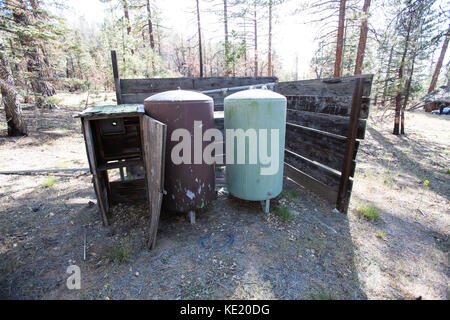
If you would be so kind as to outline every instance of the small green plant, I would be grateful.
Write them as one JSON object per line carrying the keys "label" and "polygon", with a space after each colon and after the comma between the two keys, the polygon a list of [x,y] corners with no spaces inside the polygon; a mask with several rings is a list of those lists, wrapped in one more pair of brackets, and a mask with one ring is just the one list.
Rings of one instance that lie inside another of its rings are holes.
{"label": "small green plant", "polygon": [[358,215],[363,218],[370,221],[374,222],[378,221],[381,217],[381,212],[378,208],[371,204],[362,204],[358,207],[357,211]]}
{"label": "small green plant", "polygon": [[43,187],[48,188],[52,187],[55,183],[56,182],[56,178],[52,177],[49,177],[43,181],[42,184]]}
{"label": "small green plant", "polygon": [[283,190],[281,194],[281,197],[286,199],[287,200],[296,204],[298,204],[300,203],[299,198],[299,192],[296,190],[292,190],[286,191],[288,190]]}
{"label": "small green plant", "polygon": [[61,169],[65,169],[69,168],[69,164],[66,162],[60,162],[56,164],[56,168]]}
{"label": "small green plant", "polygon": [[450,174],[450,169],[445,169],[445,173]]}
{"label": "small green plant", "polygon": [[115,263],[120,263],[129,261],[129,260],[131,256],[132,247],[129,239],[122,239],[119,245],[113,245],[107,248],[104,253],[105,257],[111,261]]}
{"label": "small green plant", "polygon": [[379,229],[378,229],[376,233],[376,237],[382,239],[384,239],[386,236],[386,232]]}
{"label": "small green plant", "polygon": [[280,206],[280,207],[275,208],[274,212],[275,214],[281,221],[286,222],[290,222],[294,219],[295,215],[292,213],[290,209],[284,206]]}
{"label": "small green plant", "polygon": [[45,100],[46,105],[47,104],[60,105],[62,103],[63,99],[53,96],[49,97],[48,96]]}

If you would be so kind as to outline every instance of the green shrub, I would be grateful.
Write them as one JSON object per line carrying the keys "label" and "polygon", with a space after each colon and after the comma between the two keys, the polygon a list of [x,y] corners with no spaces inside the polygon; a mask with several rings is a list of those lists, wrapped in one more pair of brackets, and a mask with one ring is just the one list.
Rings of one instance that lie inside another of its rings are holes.
{"label": "green shrub", "polygon": [[105,250],[104,255],[107,259],[116,263],[128,262],[131,256],[132,247],[130,241],[127,239],[122,239],[119,245],[113,245],[109,247]]}
{"label": "green shrub", "polygon": [[381,212],[378,208],[371,204],[362,204],[358,207],[357,211],[358,215],[363,218],[370,221],[374,222],[378,221],[381,217]]}
{"label": "green shrub", "polygon": [[52,187],[55,184],[56,180],[54,177],[49,177],[43,181],[42,186],[46,188]]}
{"label": "green shrub", "polygon": [[293,220],[295,216],[291,211],[290,209],[284,206],[280,206],[280,207],[275,208],[274,212],[277,217],[282,221],[285,222],[289,222]]}

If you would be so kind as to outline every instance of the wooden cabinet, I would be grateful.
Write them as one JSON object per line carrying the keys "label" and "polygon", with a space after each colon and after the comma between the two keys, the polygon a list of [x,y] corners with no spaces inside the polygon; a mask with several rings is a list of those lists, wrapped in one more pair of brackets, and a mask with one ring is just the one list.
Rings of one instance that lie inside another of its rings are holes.
{"label": "wooden cabinet", "polygon": [[[119,105],[115,106],[97,106],[88,109],[79,114],[82,124],[88,158],[100,214],[104,225],[109,225],[112,206],[118,203],[125,203],[133,201],[147,201],[150,212],[149,230],[150,228],[148,243],[150,248],[154,248],[162,201],[164,181],[164,161],[166,134],[166,125],[144,114],[144,107],[140,105]],[[113,175],[113,170],[119,171],[119,174]]]}

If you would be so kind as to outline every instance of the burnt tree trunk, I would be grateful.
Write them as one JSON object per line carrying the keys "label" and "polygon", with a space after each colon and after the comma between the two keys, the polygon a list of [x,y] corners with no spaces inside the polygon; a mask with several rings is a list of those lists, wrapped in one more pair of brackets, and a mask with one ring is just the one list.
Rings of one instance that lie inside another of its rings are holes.
{"label": "burnt tree trunk", "polygon": [[446,51],[447,50],[450,38],[450,25],[447,31],[446,35],[440,54],[434,73],[432,77],[432,78],[428,92],[429,93],[435,90],[438,79],[443,62],[445,57]]}
{"label": "burnt tree trunk", "polygon": [[346,0],[340,0],[339,19],[337,38],[336,55],[335,60],[334,73],[334,77],[339,77],[341,74],[342,54],[343,54],[344,32],[345,12]]}
{"label": "burnt tree trunk", "polygon": [[355,66],[355,70],[354,74],[356,75],[360,75],[362,71],[362,67],[364,60],[365,51],[367,39],[368,27],[368,14],[371,1],[372,0],[365,0],[364,3],[363,8],[363,12],[364,16],[361,25],[360,31],[360,35],[358,47],[356,61]]}
{"label": "burnt tree trunk", "polygon": [[200,15],[199,4],[199,0],[196,0],[197,12],[198,31],[199,49],[199,63],[200,73],[200,77],[203,77],[203,57],[202,48],[201,29]]}
{"label": "burnt tree trunk", "polygon": [[0,89],[2,96],[2,102],[4,106],[5,110],[8,136],[20,136],[27,135],[27,128],[26,124],[23,119],[22,112],[21,108],[18,102],[18,94],[14,86],[14,79],[10,69],[8,60],[5,53],[2,45],[0,43]]}

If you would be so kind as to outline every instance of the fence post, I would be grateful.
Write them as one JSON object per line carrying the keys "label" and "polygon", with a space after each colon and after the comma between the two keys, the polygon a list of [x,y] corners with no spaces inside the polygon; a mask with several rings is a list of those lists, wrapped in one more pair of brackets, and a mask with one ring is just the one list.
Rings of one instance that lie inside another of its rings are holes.
{"label": "fence post", "polygon": [[111,56],[113,71],[115,87],[116,96],[117,104],[122,104],[121,91],[120,84],[120,80],[118,67],[116,51],[114,50],[111,51]]}
{"label": "fence post", "polygon": [[353,93],[351,110],[350,114],[349,127],[346,143],[346,147],[344,156],[343,167],[341,171],[341,176],[336,207],[341,213],[347,213],[350,199],[349,182],[351,171],[351,167],[354,155],[358,127],[362,103],[363,88],[364,80],[363,78],[356,78],[355,88]]}

